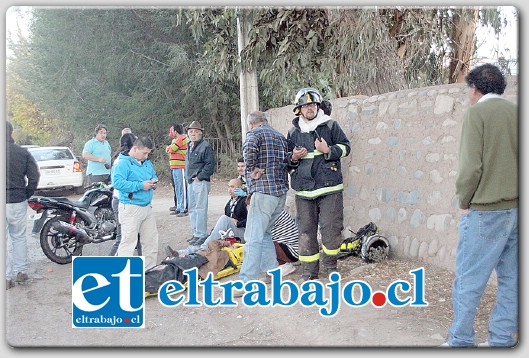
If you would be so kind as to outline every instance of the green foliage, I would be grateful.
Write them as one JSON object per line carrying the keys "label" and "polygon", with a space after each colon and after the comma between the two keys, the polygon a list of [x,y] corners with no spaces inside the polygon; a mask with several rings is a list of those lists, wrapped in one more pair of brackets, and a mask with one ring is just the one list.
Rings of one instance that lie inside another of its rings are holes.
{"label": "green foliage", "polygon": [[[371,95],[407,88],[445,83],[453,76],[446,63],[457,59],[454,54],[459,43],[454,42],[455,22],[471,30],[474,25],[475,8],[439,7],[267,7],[147,8],[33,7],[29,38],[9,44],[15,54],[7,70],[13,88],[8,97],[9,116],[25,131],[25,139],[44,144],[66,137],[78,154],[96,125],[105,122],[109,131],[108,141],[116,148],[122,127],[130,127],[135,134],[153,138],[157,154],[152,158],[165,163],[164,148],[169,143],[168,128],[177,122],[188,124],[197,119],[206,128],[206,137],[240,141],[239,76],[241,68],[257,69],[261,109],[290,105],[295,93],[300,87],[313,86],[319,88],[326,99],[360,94]],[[479,21],[500,31],[505,22],[496,8],[479,8]],[[242,52],[239,60],[237,19],[242,16],[250,22],[249,44]],[[508,60],[502,59],[503,66],[508,66]],[[233,154],[241,148],[231,148]]]}
{"label": "green foliage", "polygon": [[52,117],[58,118],[76,135],[71,142],[80,151],[85,141],[90,138],[96,125],[102,122],[108,126],[108,138],[113,148],[117,145],[122,127],[130,127],[135,134],[150,136],[158,149],[165,146],[169,127],[176,123],[188,124],[195,119],[201,121],[207,130],[220,138],[228,133],[240,133],[240,124],[238,120],[225,126],[218,124],[226,118],[239,118],[238,93],[238,80],[235,76],[233,81],[213,81],[201,72],[202,43],[197,43],[192,37],[190,29],[180,23],[181,15],[179,9],[161,9],[134,8],[130,9],[102,8],[36,8],[33,12],[27,51],[19,52],[16,61],[18,65],[17,75],[21,78],[23,94],[38,108]]}
{"label": "green foliage", "polygon": [[226,179],[230,179],[234,178],[238,176],[237,167],[237,156],[231,157],[221,153],[219,160],[218,159],[219,164],[217,168],[216,176]]}
{"label": "green foliage", "polygon": [[7,118],[14,126],[14,131],[13,136],[16,142],[20,144],[33,144],[42,146],[47,145],[71,145],[71,133],[57,118],[53,118],[47,114],[39,110],[34,103],[30,101],[22,94],[20,80],[16,75],[16,71],[10,71],[15,64],[9,62],[8,67],[8,75],[6,79],[6,90]]}

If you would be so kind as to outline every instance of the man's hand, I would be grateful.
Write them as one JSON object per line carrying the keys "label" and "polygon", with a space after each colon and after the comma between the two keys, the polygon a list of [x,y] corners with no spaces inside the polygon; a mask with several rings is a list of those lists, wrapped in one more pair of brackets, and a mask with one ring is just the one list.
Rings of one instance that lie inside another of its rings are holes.
{"label": "man's hand", "polygon": [[330,152],[330,148],[324,138],[320,138],[322,139],[316,139],[314,143],[315,144],[315,148],[322,153],[326,154]]}
{"label": "man's hand", "polygon": [[241,188],[237,188],[234,190],[234,194],[239,197],[244,197],[248,194]]}
{"label": "man's hand", "polygon": [[307,154],[307,149],[303,147],[297,146],[293,149],[291,161],[296,162],[297,162],[303,157]]}
{"label": "man's hand", "polygon": [[259,179],[264,173],[265,171],[266,170],[262,169],[256,167],[250,174],[250,177],[255,180]]}
{"label": "man's hand", "polygon": [[155,189],[158,181],[154,179],[150,179],[143,182],[143,188],[146,192],[147,191],[151,189]]}
{"label": "man's hand", "polygon": [[248,195],[247,195],[245,200],[246,204],[249,208],[250,205],[251,197],[252,194]]}

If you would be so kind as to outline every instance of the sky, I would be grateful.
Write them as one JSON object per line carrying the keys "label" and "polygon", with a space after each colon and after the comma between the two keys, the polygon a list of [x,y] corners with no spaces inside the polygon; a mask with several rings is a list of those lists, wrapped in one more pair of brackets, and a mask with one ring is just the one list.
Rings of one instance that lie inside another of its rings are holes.
{"label": "sky", "polygon": [[[514,12],[518,10],[512,6],[506,6],[502,8],[503,15],[507,18],[508,24],[501,34],[497,37],[492,29],[482,28],[478,28],[476,32],[478,39],[477,43],[478,49],[477,57],[483,58],[483,62],[494,62],[498,56],[503,54],[504,58],[517,58],[519,35],[518,37],[519,28],[518,23],[519,19],[515,18]],[[518,74],[518,67],[512,69],[512,74]]]}

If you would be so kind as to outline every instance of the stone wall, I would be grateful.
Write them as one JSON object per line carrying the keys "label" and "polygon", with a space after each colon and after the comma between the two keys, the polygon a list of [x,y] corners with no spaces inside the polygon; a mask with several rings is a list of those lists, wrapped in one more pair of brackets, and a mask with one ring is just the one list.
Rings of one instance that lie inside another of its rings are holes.
{"label": "stone wall", "polygon": [[[466,84],[452,84],[393,92],[371,97],[357,96],[332,100],[333,110],[331,117],[338,121],[351,142],[352,153],[342,160],[345,187],[344,194],[344,237],[351,235],[348,229],[355,231],[372,220],[390,241],[392,255],[396,257],[411,257],[454,270],[459,216],[455,194],[455,181],[458,167],[457,156],[463,113],[469,104]],[[268,110],[271,125],[286,135],[291,124],[293,106]],[[518,79],[510,76],[505,94],[507,99],[517,103]],[[287,205],[290,211],[295,215],[294,192],[290,190]]]}

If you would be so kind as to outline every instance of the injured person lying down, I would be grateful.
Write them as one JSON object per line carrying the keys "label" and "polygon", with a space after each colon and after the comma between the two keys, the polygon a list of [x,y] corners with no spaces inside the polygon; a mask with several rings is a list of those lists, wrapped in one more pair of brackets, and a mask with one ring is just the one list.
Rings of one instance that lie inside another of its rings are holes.
{"label": "injured person lying down", "polygon": [[243,244],[237,244],[233,246],[230,241],[222,240],[209,241],[207,248],[202,249],[183,257],[173,256],[168,256],[159,264],[153,267],[145,272],[145,288],[146,296],[156,295],[159,287],[165,282],[171,280],[176,280],[186,284],[187,276],[183,274],[185,270],[197,267],[200,278],[206,278],[210,271],[217,278],[224,277],[239,271],[242,264],[243,248]]}

